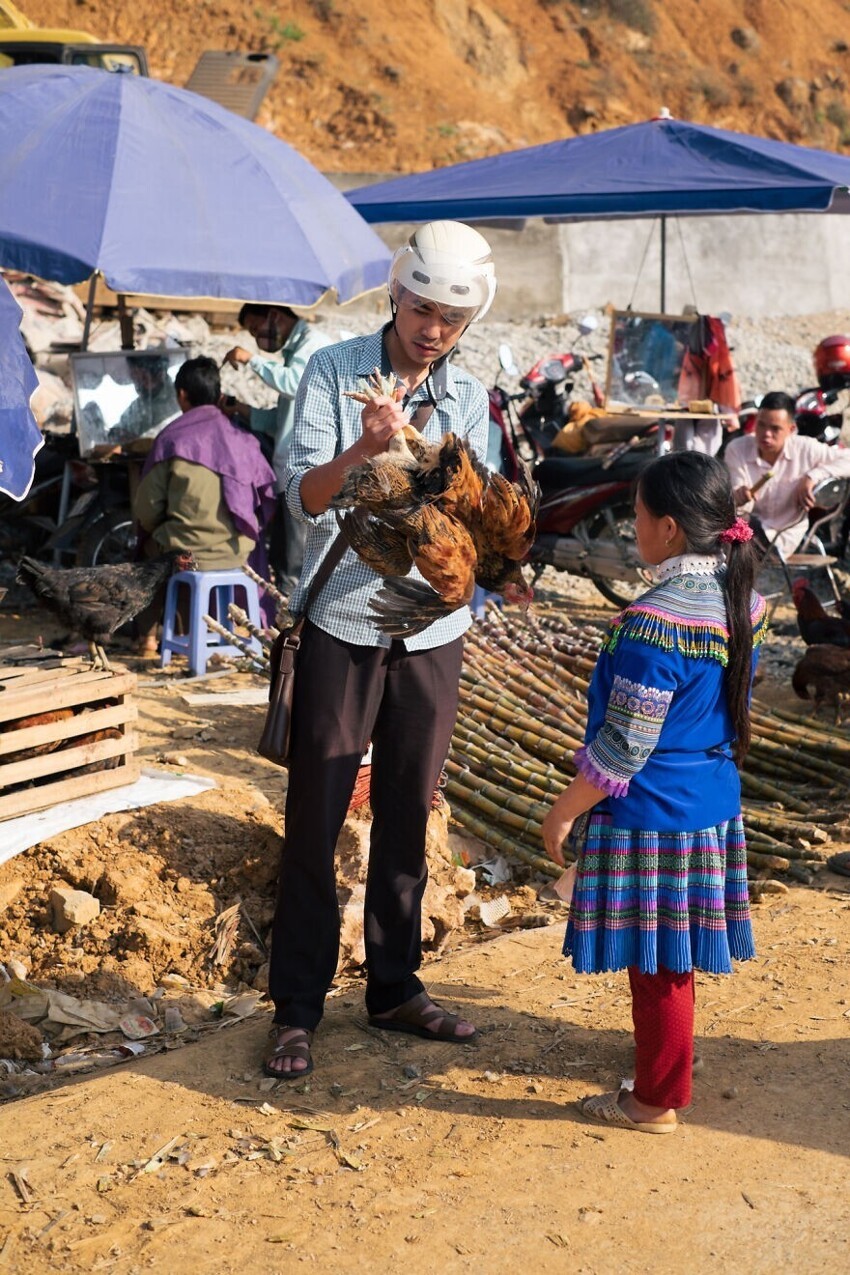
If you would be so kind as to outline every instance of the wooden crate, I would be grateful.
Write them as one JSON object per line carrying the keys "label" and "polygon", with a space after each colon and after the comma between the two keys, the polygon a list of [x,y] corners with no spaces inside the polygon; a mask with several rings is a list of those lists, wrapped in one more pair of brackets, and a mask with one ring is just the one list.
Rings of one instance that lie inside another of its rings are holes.
{"label": "wooden crate", "polygon": [[[134,755],[136,736],[133,727],[138,714],[132,697],[137,677],[120,667],[112,674],[90,669],[87,660],[58,658],[47,667],[0,665],[0,820],[20,816],[70,799],[133,782],[139,776],[139,764]],[[43,720],[53,713],[61,713],[60,720]],[[14,725],[30,718],[41,719],[22,726]]]}

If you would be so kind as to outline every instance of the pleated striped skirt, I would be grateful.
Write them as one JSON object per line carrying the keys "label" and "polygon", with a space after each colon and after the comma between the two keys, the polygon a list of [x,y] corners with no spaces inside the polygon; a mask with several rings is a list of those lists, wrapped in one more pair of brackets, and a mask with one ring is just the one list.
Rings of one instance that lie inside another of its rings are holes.
{"label": "pleated striped skirt", "polygon": [[695,832],[660,832],[613,827],[609,813],[593,813],[588,822],[586,846],[580,856],[563,951],[579,972],[605,972],[635,966],[645,973],[657,973],[659,966],[679,974],[696,968],[710,973],[731,973],[732,959],[745,960],[755,955],[748,896],[745,838],[741,816]]}

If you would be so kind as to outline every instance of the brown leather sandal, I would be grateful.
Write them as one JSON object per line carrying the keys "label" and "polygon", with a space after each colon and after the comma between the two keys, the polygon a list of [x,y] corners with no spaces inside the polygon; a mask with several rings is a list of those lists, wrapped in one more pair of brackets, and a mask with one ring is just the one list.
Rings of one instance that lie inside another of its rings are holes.
{"label": "brown leather sandal", "polygon": [[[301,1028],[274,1024],[268,1034],[269,1041],[263,1056],[263,1074],[278,1080],[299,1080],[311,1074],[313,1070],[313,1062],[311,1052],[313,1033]],[[274,1060],[288,1057],[293,1060],[306,1060],[306,1067],[299,1069],[286,1071],[271,1067]],[[280,1039],[285,1034],[287,1039]]]}
{"label": "brown leather sandal", "polygon": [[380,1016],[370,1015],[368,1019],[369,1025],[382,1030],[409,1033],[424,1039],[456,1043],[469,1043],[477,1038],[477,1031],[464,1035],[458,1035],[456,1029],[461,1020],[459,1016],[451,1014],[432,1001],[424,990],[388,1014]]}

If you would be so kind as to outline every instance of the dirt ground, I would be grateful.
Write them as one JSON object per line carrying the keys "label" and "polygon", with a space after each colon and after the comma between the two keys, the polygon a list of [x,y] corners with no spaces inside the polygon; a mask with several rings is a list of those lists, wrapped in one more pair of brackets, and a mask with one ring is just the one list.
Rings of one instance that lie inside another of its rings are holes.
{"label": "dirt ground", "polygon": [[18,0],[29,19],[41,25],[87,31],[101,40],[144,45],[153,76],[183,86],[204,49],[274,53],[281,65],[257,119],[325,171],[356,174],[417,171],[651,118],[665,105],[678,118],[844,152],[850,142],[845,0],[811,0],[805,5],[770,5],[761,0],[680,0],[674,5],[655,0],[362,0],[282,0],[274,5],[226,0],[157,0],[145,5],[114,4],[113,0]]}
{"label": "dirt ground", "polygon": [[[537,902],[529,884],[513,891],[518,928],[488,940],[474,924],[425,966],[430,991],[477,1022],[480,1040],[463,1048],[378,1033],[366,1025],[359,979],[341,979],[315,1043],[315,1075],[293,1087],[263,1079],[258,1061],[271,1016],[264,1002],[245,1022],[225,1017],[187,1034],[198,1042],[87,1074],[0,1108],[0,1272],[161,1271],[216,1272],[299,1269],[373,1271],[399,1261],[414,1275],[434,1270],[507,1272],[530,1260],[540,1271],[834,1271],[848,1268],[847,1150],[850,1145],[850,881],[823,870],[812,887],[793,886],[754,907],[758,956],[729,979],[698,976],[698,1050],[703,1058],[691,1109],[676,1136],[660,1142],[588,1125],[571,1105],[580,1095],[617,1085],[632,1067],[626,978],[579,978],[560,956],[565,910]],[[187,706],[181,693],[252,684],[244,673],[193,685],[145,669],[139,673],[142,759],[213,775],[218,786],[199,797],[107,818],[55,838],[0,867],[0,889],[19,879],[19,893],[0,915],[0,960],[20,959],[34,982],[97,998],[149,995],[159,986],[208,1008],[226,992],[262,986],[264,953],[242,928],[229,961],[213,971],[208,953],[216,915],[238,896],[261,936],[270,914],[284,776],[253,753],[260,708]],[[105,911],[86,929],[60,937],[37,918],[56,879],[99,892]],[[0,616],[0,643],[30,635],[27,621]]]}

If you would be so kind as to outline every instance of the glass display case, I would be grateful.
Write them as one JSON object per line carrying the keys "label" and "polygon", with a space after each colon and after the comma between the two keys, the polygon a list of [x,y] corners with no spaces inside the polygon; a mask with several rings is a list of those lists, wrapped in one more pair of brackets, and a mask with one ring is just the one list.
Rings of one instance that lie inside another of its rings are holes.
{"label": "glass display case", "polygon": [[177,370],[190,355],[186,349],[157,348],[143,351],[89,352],[70,355],[75,425],[79,440],[80,454],[85,457],[119,446],[130,452],[144,453],[149,447],[150,442],[166,424],[180,414],[174,386]]}
{"label": "glass display case", "polygon": [[615,311],[612,315],[605,403],[610,406],[674,408],[687,405],[688,400],[699,396],[692,394],[693,385],[689,380],[687,393],[683,396],[680,389],[686,354],[699,346],[699,319],[697,315],[670,315]]}

